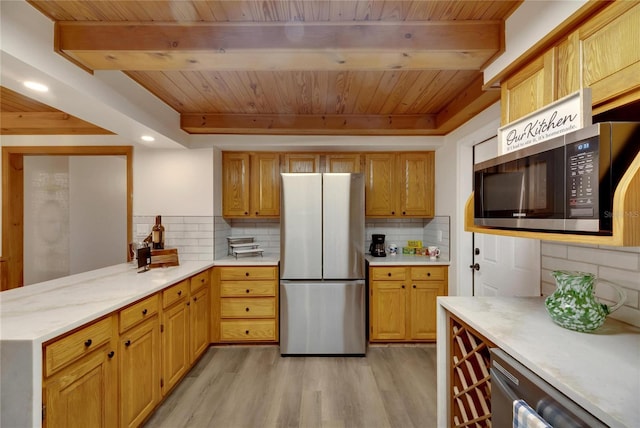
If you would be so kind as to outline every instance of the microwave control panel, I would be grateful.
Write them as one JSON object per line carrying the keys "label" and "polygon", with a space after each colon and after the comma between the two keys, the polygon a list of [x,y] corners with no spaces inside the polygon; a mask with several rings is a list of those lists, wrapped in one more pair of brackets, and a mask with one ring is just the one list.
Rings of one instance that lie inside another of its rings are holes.
{"label": "microwave control panel", "polygon": [[595,138],[570,144],[566,146],[567,162],[567,196],[569,218],[593,218],[597,216],[598,210],[598,140]]}

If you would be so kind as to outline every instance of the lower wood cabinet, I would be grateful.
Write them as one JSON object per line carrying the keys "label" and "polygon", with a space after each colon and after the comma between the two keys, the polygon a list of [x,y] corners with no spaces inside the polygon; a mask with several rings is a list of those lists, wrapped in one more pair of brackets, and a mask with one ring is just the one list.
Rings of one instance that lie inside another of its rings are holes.
{"label": "lower wood cabinet", "polygon": [[278,342],[278,272],[276,266],[244,266],[240,267],[214,267],[214,289],[218,293],[212,303],[212,312],[214,319],[212,326],[212,341],[227,343],[256,342]]}
{"label": "lower wood cabinet", "polygon": [[[159,320],[157,314],[158,296],[155,295],[131,307],[120,312],[121,326],[123,317],[132,316],[128,311],[135,310],[143,314],[144,320],[120,334],[120,420],[121,426],[130,427],[140,426],[160,401],[161,388],[160,383],[161,372],[160,357],[160,337]],[[157,310],[152,313],[153,307]]]}
{"label": "lower wood cabinet", "polygon": [[[116,323],[113,316],[109,316],[60,339],[44,345],[45,370],[43,384],[43,425],[50,427],[111,427],[118,426],[118,366],[119,356],[116,350],[116,343],[112,339],[112,328]],[[109,334],[106,341],[100,341],[105,333]]]}
{"label": "lower wood cabinet", "polygon": [[448,266],[424,266],[405,266],[369,267],[370,286],[370,341],[375,342],[401,342],[434,341],[436,337],[436,298],[440,295],[446,295],[448,291]]}
{"label": "lower wood cabinet", "polygon": [[210,305],[211,270],[207,270],[60,337],[43,344],[43,423],[47,428],[62,427],[140,427],[165,396],[185,375],[210,344]]}

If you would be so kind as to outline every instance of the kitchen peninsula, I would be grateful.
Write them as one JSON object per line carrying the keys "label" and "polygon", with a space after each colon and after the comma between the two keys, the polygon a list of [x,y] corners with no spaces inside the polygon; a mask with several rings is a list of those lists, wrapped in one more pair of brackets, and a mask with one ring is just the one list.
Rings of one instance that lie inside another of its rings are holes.
{"label": "kitchen peninsula", "polygon": [[452,330],[454,323],[467,326],[493,344],[477,343],[474,350],[494,345],[503,350],[553,387],[606,424],[612,427],[635,427],[640,417],[638,402],[640,394],[640,368],[638,361],[640,350],[640,329],[613,319],[607,319],[604,325],[593,333],[581,333],[565,329],[553,323],[546,311],[543,297],[440,297],[438,301],[438,426],[446,426],[451,422],[452,404],[452,357],[454,342]]}
{"label": "kitchen peninsula", "polygon": [[[137,263],[126,263],[95,270],[3,292],[0,297],[2,308],[0,315],[1,394],[0,425],[10,427],[41,426],[42,416],[43,377],[50,373],[57,373],[66,362],[75,362],[91,350],[109,346],[117,349],[117,341],[112,339],[131,325],[142,325],[145,317],[151,318],[157,315],[165,300],[171,304],[171,298],[164,295],[169,290],[177,289],[177,295],[193,293],[201,283],[208,289],[210,282],[209,268],[215,266],[252,265],[277,266],[277,258],[265,257],[246,259],[225,258],[218,261],[186,261],[175,267],[156,269],[143,273],[137,273]],[[58,352],[46,357],[47,363],[43,363],[43,344],[59,337],[70,340],[72,346],[58,347]],[[88,324],[92,338],[75,338],[78,329]],[[109,360],[115,355],[105,348]],[[210,342],[206,333],[206,348]],[[69,354],[69,348],[78,354]],[[208,332],[207,325],[203,331]]]}

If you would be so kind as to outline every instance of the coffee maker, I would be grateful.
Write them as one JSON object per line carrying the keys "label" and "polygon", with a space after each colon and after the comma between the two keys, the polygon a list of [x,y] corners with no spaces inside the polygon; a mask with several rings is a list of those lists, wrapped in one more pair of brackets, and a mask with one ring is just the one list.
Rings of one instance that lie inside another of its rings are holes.
{"label": "coffee maker", "polygon": [[386,257],[385,246],[385,234],[372,234],[372,241],[370,245],[369,251],[372,256],[379,257]]}

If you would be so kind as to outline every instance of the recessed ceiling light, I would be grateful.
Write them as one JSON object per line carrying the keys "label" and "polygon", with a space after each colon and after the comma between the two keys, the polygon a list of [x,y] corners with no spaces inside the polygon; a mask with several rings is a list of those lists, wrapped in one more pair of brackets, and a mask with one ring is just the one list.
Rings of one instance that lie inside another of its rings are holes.
{"label": "recessed ceiling light", "polygon": [[23,82],[24,86],[30,89],[40,92],[46,92],[50,89],[45,85],[37,82],[31,81],[27,81]]}
{"label": "recessed ceiling light", "polygon": [[155,138],[151,136],[147,135],[144,135],[140,138],[144,141],[147,142],[151,142],[155,141]]}

